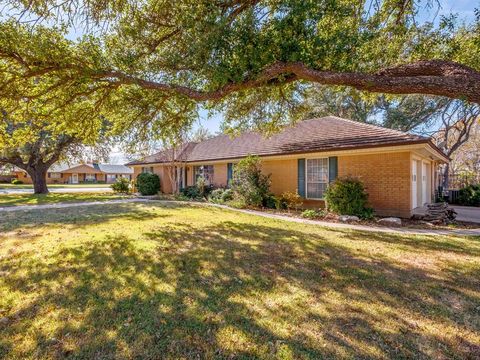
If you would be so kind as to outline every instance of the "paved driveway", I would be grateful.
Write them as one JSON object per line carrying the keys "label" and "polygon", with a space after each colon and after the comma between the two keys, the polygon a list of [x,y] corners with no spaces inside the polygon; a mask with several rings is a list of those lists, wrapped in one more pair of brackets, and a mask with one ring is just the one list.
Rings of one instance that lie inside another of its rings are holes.
{"label": "paved driveway", "polygon": [[[109,187],[95,187],[88,186],[84,187],[68,187],[58,188],[52,187],[48,190],[52,193],[80,193],[101,192],[103,193],[108,192],[112,192],[112,189]],[[0,188],[0,196],[3,194],[33,194],[33,189],[11,188]]]}
{"label": "paved driveway", "polygon": [[452,205],[452,207],[456,210],[457,214],[457,220],[462,221],[476,223],[480,223],[480,207],[474,207],[462,206]]}

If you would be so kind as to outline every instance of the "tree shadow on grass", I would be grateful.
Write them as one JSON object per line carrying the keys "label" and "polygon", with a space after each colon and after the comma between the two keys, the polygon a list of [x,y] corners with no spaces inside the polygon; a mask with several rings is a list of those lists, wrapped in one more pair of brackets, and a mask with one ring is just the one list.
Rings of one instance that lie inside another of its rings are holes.
{"label": "tree shadow on grass", "polygon": [[[411,267],[348,248],[325,235],[265,225],[229,221],[198,228],[192,223],[176,223],[142,234],[154,246],[148,249],[138,246],[135,240],[122,235],[110,237],[101,242],[89,242],[80,247],[59,249],[50,259],[34,258],[26,262],[14,257],[3,262],[0,269],[8,274],[3,281],[6,287],[23,296],[35,295],[25,307],[8,316],[13,321],[0,331],[0,356],[26,356],[65,358],[279,358],[466,358],[479,356],[480,347],[472,342],[470,334],[480,331],[478,312],[474,309],[478,304],[478,266],[470,273],[449,271],[440,274],[433,270]],[[15,350],[15,335],[34,333],[34,346]],[[364,240],[364,233],[343,233],[351,239]],[[376,235],[376,241],[389,242],[389,234]],[[52,324],[43,324],[47,317]],[[432,252],[438,246],[432,243]],[[437,331],[430,330],[431,323]]]}
{"label": "tree shadow on grass", "polygon": [[35,209],[1,213],[0,216],[0,234],[22,228],[31,228],[44,225],[53,226],[75,225],[77,227],[93,225],[117,219],[142,221],[148,219],[164,216],[170,216],[166,213],[160,214],[156,211],[160,208],[170,210],[180,208],[184,208],[184,206],[175,204],[164,204],[160,205],[153,203],[121,203],[119,204],[105,204],[73,207],[53,209]]}

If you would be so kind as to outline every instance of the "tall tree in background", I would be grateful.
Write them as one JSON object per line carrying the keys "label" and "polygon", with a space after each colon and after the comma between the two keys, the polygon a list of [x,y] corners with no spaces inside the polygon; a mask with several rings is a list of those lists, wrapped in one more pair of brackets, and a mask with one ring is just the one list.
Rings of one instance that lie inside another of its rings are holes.
{"label": "tall tree in background", "polygon": [[[126,108],[137,107],[126,102],[143,101],[138,95],[142,94],[151,101],[147,112],[155,113],[154,119],[164,126],[178,127],[164,118],[172,109],[189,111],[200,103],[207,108],[224,111],[227,123],[240,128],[257,128],[267,132],[305,116],[304,99],[305,90],[313,84],[342,85],[365,91],[393,94],[428,94],[480,103],[480,22],[478,18],[469,23],[460,22],[454,15],[444,15],[438,23],[419,21],[418,11],[425,6],[435,6],[436,2],[331,0],[308,1],[276,0],[252,1],[213,1],[209,0],[164,2],[149,0],[140,2],[131,0],[40,0],[32,1],[6,0],[7,8],[18,9],[4,14],[0,27],[0,96],[32,97],[31,79],[47,78],[51,88],[61,89],[72,99],[101,92],[109,99],[104,104],[113,112],[120,105]],[[75,41],[67,40],[64,35],[74,25],[90,24],[90,28],[81,29],[86,35]],[[178,116],[174,121],[189,123],[191,116]],[[127,125],[134,113],[130,112],[122,123]],[[100,26],[108,27],[108,31],[101,31]],[[39,23],[29,22],[38,17]],[[22,14],[28,22],[22,23]]]}
{"label": "tall tree in background", "polygon": [[[107,137],[108,123],[97,113],[95,102],[90,100],[78,101],[58,111],[55,103],[65,101],[65,97],[52,93],[48,99],[42,95],[36,99],[0,99],[0,166],[8,164],[15,166],[25,171],[31,176],[34,188],[34,193],[39,194],[49,193],[46,181],[47,171],[56,162],[72,157],[81,158],[87,146],[100,150],[108,146]],[[38,81],[33,87],[47,86]]]}

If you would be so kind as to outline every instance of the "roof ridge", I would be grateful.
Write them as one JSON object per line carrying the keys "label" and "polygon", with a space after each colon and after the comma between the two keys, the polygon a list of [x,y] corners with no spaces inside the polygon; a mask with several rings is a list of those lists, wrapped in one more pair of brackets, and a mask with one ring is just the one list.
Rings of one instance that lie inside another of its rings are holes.
{"label": "roof ridge", "polygon": [[408,132],[403,131],[395,129],[388,128],[383,126],[370,123],[357,121],[350,119],[348,119],[333,115],[329,115],[331,116],[321,117],[323,118],[317,118],[320,119],[330,117],[336,118],[336,119],[356,124],[362,125],[373,128],[385,130],[393,132],[397,134],[412,136],[420,138],[424,138],[424,137],[408,133]]}

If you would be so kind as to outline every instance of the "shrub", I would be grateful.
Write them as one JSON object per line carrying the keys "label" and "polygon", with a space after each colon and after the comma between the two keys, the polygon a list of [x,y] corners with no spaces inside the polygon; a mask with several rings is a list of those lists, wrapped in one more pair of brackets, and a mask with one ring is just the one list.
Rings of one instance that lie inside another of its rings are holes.
{"label": "shrub", "polygon": [[180,192],[182,195],[189,199],[200,199],[201,197],[201,196],[197,187],[198,186],[188,186],[184,188],[183,188]]}
{"label": "shrub", "polygon": [[115,183],[111,184],[110,186],[115,193],[124,193],[126,194],[130,192],[130,182],[127,178],[119,177],[121,178],[117,178]]}
{"label": "shrub", "polygon": [[224,203],[233,200],[233,190],[229,189],[217,188],[219,189],[212,190],[209,196],[209,201],[215,203]]}
{"label": "shrub", "polygon": [[459,190],[459,195],[457,200],[458,204],[462,205],[471,206],[480,206],[480,184],[475,184],[477,185],[469,185]]}
{"label": "shrub", "polygon": [[234,168],[233,177],[231,183],[232,188],[236,198],[242,199],[245,205],[259,207],[263,205],[265,200],[269,195],[270,177],[261,173],[261,162],[258,156],[248,156],[237,164]]}
{"label": "shrub", "polygon": [[341,215],[348,215],[357,216],[361,218],[371,218],[373,215],[373,209],[368,206],[368,195],[365,190],[363,183],[358,179],[350,177],[343,178],[338,178],[336,181],[329,185],[325,194],[325,199],[329,210]]}
{"label": "shrub", "polygon": [[281,197],[286,208],[289,210],[293,209],[298,210],[303,204],[302,198],[300,196],[297,191],[295,192],[286,192],[282,193]]}
{"label": "shrub", "polygon": [[139,192],[143,195],[156,195],[160,190],[160,180],[158,175],[149,173],[142,173],[137,177],[137,181],[136,185]]}
{"label": "shrub", "polygon": [[13,179],[11,182],[11,184],[15,185],[19,185],[23,184],[23,181],[17,179]]}
{"label": "shrub", "polygon": [[312,219],[321,218],[325,217],[327,213],[326,212],[325,210],[319,210],[307,209],[309,210],[304,210],[301,215],[303,218]]}
{"label": "shrub", "polygon": [[267,194],[263,201],[263,205],[265,208],[274,209],[276,208],[276,206],[278,199],[274,194],[270,193],[268,194]]}

